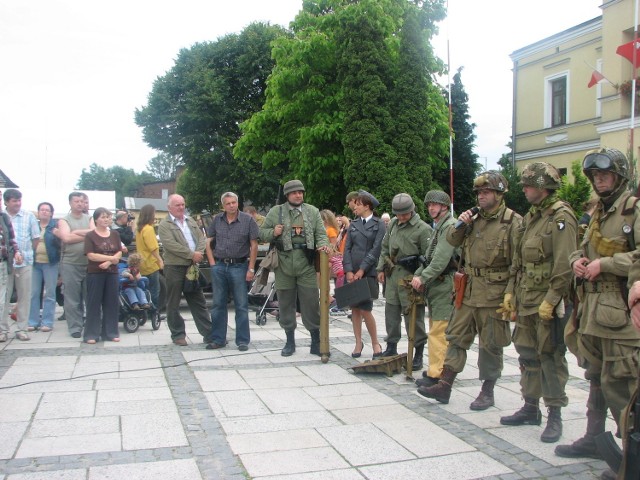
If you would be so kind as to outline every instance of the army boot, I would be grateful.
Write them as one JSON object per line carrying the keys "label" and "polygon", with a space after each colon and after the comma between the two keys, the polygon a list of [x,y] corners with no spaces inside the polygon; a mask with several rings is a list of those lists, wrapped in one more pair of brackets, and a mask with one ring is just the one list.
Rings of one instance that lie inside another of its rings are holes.
{"label": "army boot", "polygon": [[512,415],[501,417],[500,422],[503,425],[517,426],[522,425],[541,425],[541,412],[538,406],[539,404],[538,399],[524,397],[525,403],[523,407]]}
{"label": "army boot", "polygon": [[320,334],[319,329],[313,329],[315,330],[310,330],[311,339],[310,352],[312,354],[320,356]]}
{"label": "army boot", "polygon": [[548,416],[547,423],[545,429],[541,435],[540,440],[545,443],[554,443],[558,441],[562,434],[563,427],[562,429],[561,407],[552,407],[554,406],[548,408]]}
{"label": "army boot", "polygon": [[490,407],[495,405],[494,398],[494,388],[496,381],[494,380],[485,380],[482,385],[481,390],[479,394],[475,400],[470,404],[470,409],[476,411],[480,411],[488,409]]}
{"label": "army boot", "polygon": [[581,438],[568,445],[558,445],[555,449],[555,454],[561,457],[570,458],[579,458],[583,457],[597,459],[602,459],[595,442],[595,437],[605,431],[606,411],[588,409],[587,414],[587,429],[585,435]]}
{"label": "army boot", "polygon": [[397,343],[391,342],[387,342],[386,350],[382,353],[381,357],[388,357],[393,356],[398,354],[397,351]]}
{"label": "army boot", "polygon": [[430,387],[419,387],[417,392],[421,395],[428,398],[432,398],[443,404],[448,404],[451,395],[452,385],[457,375],[457,373],[452,370],[450,366],[445,365],[443,369],[441,377],[438,383]]}
{"label": "army boot", "polygon": [[437,384],[439,380],[439,378],[429,377],[431,376],[426,375],[426,372],[423,372],[422,378],[416,379],[415,384],[419,387],[429,387],[433,386]]}
{"label": "army boot", "polygon": [[286,333],[287,341],[281,352],[281,355],[287,357],[293,355],[296,349],[295,340],[295,330],[287,330]]}
{"label": "army boot", "polygon": [[570,445],[559,445],[554,449],[557,456],[569,458],[577,458],[584,457],[598,459],[602,458],[596,446],[595,439],[599,434],[604,433],[607,411],[606,402],[600,385],[592,382],[590,384],[589,398],[587,402],[588,407],[587,412],[587,426],[585,435]]}
{"label": "army boot", "polygon": [[424,344],[415,347],[415,351],[413,359],[412,367],[412,371],[416,371],[422,369],[423,367]]}
{"label": "army boot", "polygon": [[613,470],[609,469],[604,470],[600,476],[600,480],[615,480],[618,478],[616,473]]}

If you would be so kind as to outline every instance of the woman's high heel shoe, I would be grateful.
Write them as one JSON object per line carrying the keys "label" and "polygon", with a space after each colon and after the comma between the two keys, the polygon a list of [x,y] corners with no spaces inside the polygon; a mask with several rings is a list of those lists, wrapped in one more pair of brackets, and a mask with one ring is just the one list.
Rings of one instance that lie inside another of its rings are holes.
{"label": "woman's high heel shoe", "polygon": [[360,358],[364,347],[364,343],[362,341],[361,346],[361,350],[358,352],[354,352],[351,354],[352,358]]}
{"label": "woman's high heel shoe", "polygon": [[381,345],[379,344],[377,345],[380,347],[380,351],[377,353],[374,352],[373,355],[373,359],[375,359],[381,357],[383,355],[383,351]]}

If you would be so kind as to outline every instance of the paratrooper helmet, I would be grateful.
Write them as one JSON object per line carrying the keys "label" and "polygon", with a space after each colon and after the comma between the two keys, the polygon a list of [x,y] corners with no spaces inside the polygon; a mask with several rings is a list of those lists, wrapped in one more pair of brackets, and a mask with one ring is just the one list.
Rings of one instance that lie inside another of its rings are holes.
{"label": "paratrooper helmet", "polygon": [[473,191],[476,192],[480,190],[490,189],[503,194],[508,191],[508,183],[505,177],[497,171],[492,170],[481,173],[474,181],[473,186]]}
{"label": "paratrooper helmet", "polygon": [[582,163],[583,173],[593,182],[592,171],[597,170],[611,171],[626,181],[630,181],[629,170],[629,164],[625,155],[620,151],[614,148],[603,147],[587,152]]}
{"label": "paratrooper helmet", "polygon": [[556,167],[544,162],[535,162],[525,166],[521,175],[520,185],[529,186],[540,189],[556,190],[560,188],[562,184],[561,178],[559,172]]}
{"label": "paratrooper helmet", "polygon": [[451,201],[450,197],[446,192],[439,190],[431,190],[427,192],[427,193],[424,199],[424,204],[426,205],[430,203],[436,203],[444,205],[448,207],[451,205]]}
{"label": "paratrooper helmet", "polygon": [[392,212],[397,215],[400,214],[412,213],[415,209],[415,205],[410,195],[406,193],[401,193],[394,196],[392,200]]}

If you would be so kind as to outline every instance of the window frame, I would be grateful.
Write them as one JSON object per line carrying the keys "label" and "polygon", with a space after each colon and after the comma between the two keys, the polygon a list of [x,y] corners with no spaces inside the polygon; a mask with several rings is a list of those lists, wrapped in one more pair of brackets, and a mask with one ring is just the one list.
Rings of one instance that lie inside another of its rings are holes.
{"label": "window frame", "polygon": [[[544,96],[545,100],[544,109],[544,128],[556,128],[565,126],[570,123],[570,71],[564,71],[556,74],[545,77]],[[553,120],[554,108],[554,96],[553,85],[559,80],[564,80],[565,84],[564,95],[564,123],[559,123],[554,125]]]}

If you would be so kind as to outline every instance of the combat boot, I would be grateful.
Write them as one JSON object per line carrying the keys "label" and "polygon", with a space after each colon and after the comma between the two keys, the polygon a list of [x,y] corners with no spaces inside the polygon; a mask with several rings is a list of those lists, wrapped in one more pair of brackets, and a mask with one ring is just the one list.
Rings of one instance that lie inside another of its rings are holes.
{"label": "combat boot", "polygon": [[415,351],[413,359],[412,367],[412,371],[416,371],[422,369],[423,367],[424,344],[421,345],[416,347],[415,346]]}
{"label": "combat boot", "polygon": [[541,425],[541,412],[538,406],[539,404],[538,399],[524,397],[525,403],[523,407],[512,415],[501,417],[500,422],[503,425],[515,426],[524,425]]}
{"label": "combat boot", "polygon": [[547,423],[545,429],[541,435],[540,440],[545,443],[554,443],[558,441],[562,434],[563,429],[562,424],[561,411],[561,407],[555,407],[553,406],[548,408],[548,416]]}
{"label": "combat boot", "polygon": [[393,356],[398,354],[397,351],[397,343],[391,342],[387,342],[386,349],[382,354],[381,356],[384,357],[388,357]]}
{"label": "combat boot", "polygon": [[423,375],[423,377],[416,380],[415,383],[418,387],[425,387],[425,388],[433,386],[437,384],[439,380],[439,378],[430,377],[427,375]]}
{"label": "combat boot", "polygon": [[615,480],[618,478],[616,473],[613,470],[609,469],[604,470],[600,476],[600,480]]}
{"label": "combat boot", "polygon": [[488,409],[490,407],[495,405],[494,398],[494,387],[497,381],[493,380],[485,380],[482,385],[481,390],[479,394],[475,400],[470,404],[470,409],[476,411],[480,411]]}
{"label": "combat boot", "polygon": [[316,355],[320,356],[320,334],[319,329],[313,329],[315,330],[310,330],[311,340],[310,350],[310,354]]}
{"label": "combat boot", "polygon": [[590,385],[589,397],[587,403],[588,407],[587,412],[587,426],[585,435],[570,445],[560,445],[555,448],[556,455],[569,458],[577,458],[584,457],[598,459],[602,458],[597,448],[595,441],[596,437],[605,431],[605,426],[607,410],[605,399],[600,385],[592,381]]}
{"label": "combat boot", "polygon": [[452,370],[450,366],[445,365],[443,369],[441,377],[438,383],[430,387],[419,387],[417,392],[421,395],[428,398],[432,398],[443,404],[448,404],[451,395],[452,385],[457,375],[457,373]]}
{"label": "combat boot", "polygon": [[281,352],[281,356],[287,357],[293,355],[296,349],[295,340],[295,330],[289,330],[285,332],[287,338],[286,343]]}

